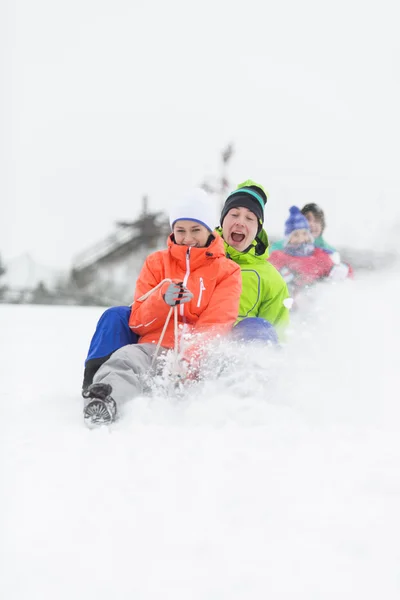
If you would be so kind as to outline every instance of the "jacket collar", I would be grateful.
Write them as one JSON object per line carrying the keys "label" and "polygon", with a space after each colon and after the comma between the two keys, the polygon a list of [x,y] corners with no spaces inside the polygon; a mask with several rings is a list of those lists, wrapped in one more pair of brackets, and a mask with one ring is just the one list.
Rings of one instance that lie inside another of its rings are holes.
{"label": "jacket collar", "polygon": [[[241,252],[237,250],[224,241],[225,252],[228,257],[238,263],[251,262],[258,259],[266,260],[269,255],[268,247],[269,243],[268,237],[266,231],[262,229],[250,246],[246,252]],[[220,227],[216,230],[222,238],[222,228]]]}
{"label": "jacket collar", "polygon": [[209,246],[200,248],[194,247],[189,248],[188,246],[176,244],[172,239],[172,233],[167,240],[169,252],[174,259],[184,267],[186,265],[187,257],[189,257],[191,268],[196,268],[206,263],[210,260],[219,257],[225,256],[224,242],[220,237],[216,235],[214,240],[210,244]]}

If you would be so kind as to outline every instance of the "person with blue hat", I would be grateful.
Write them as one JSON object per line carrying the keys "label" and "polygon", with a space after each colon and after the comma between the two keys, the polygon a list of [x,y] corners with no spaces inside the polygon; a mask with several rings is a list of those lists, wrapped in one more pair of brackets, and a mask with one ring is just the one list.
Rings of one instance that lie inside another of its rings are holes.
{"label": "person with blue hat", "polygon": [[285,223],[283,246],[282,250],[274,250],[269,257],[269,262],[277,268],[286,281],[293,296],[297,294],[299,290],[325,278],[329,278],[337,280],[351,276],[351,268],[343,263],[336,264],[334,255],[328,253],[315,245],[308,221],[297,206],[291,206],[289,216]]}
{"label": "person with blue hat", "polygon": [[[311,233],[314,239],[314,243],[315,247],[321,248],[325,251],[330,254],[336,253],[339,257],[337,250],[325,240],[323,236],[326,226],[326,220],[324,212],[320,206],[315,203],[306,203],[301,210],[301,212],[308,221]],[[282,250],[285,243],[285,239],[281,239],[274,242],[270,247],[270,251],[271,253],[277,250]]]}

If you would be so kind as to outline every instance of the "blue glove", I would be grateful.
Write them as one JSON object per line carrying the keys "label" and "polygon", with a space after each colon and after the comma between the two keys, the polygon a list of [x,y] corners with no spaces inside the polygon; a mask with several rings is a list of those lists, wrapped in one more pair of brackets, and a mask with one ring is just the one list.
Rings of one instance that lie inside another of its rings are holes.
{"label": "blue glove", "polygon": [[173,306],[189,302],[193,298],[193,294],[184,286],[182,282],[177,283],[170,283],[166,291],[163,295],[163,299],[168,305]]}

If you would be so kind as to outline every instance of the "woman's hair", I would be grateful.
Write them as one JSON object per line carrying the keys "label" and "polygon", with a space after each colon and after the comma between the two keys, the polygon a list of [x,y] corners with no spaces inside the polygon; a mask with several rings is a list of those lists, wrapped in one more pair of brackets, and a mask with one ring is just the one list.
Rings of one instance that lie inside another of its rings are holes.
{"label": "woman's hair", "polygon": [[321,224],[322,230],[322,234],[324,230],[326,225],[324,211],[315,203],[307,203],[301,210],[301,214],[306,215],[309,211],[313,214],[315,219],[319,221]]}

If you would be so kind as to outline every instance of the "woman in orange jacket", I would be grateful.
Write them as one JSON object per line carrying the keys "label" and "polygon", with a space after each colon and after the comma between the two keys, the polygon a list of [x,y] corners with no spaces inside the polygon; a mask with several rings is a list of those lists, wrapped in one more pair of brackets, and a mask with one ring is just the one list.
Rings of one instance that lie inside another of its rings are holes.
{"label": "woman in orange jacket", "polygon": [[198,355],[204,339],[229,331],[237,320],[241,290],[241,268],[226,257],[222,238],[213,232],[213,202],[203,189],[196,189],[170,212],[171,233],[167,249],[153,253],[146,260],[137,281],[129,322],[130,329],[139,336],[138,343],[124,346],[115,352],[101,366],[95,375],[92,383],[83,393],[85,400],[84,415],[86,423],[90,426],[112,422],[117,414],[117,404],[142,392],[141,376],[151,369],[155,361],[159,348],[176,350],[178,356],[187,364]]}

